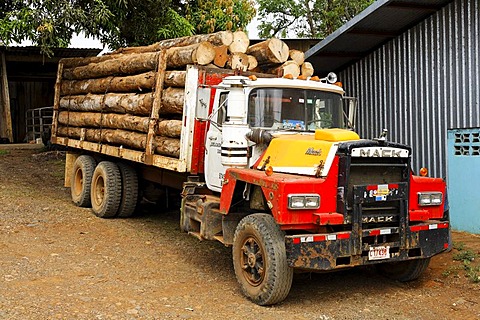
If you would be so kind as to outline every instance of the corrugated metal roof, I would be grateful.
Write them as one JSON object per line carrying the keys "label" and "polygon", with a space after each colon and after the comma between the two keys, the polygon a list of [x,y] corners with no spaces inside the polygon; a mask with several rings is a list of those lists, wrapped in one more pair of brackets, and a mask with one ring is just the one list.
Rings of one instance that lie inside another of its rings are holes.
{"label": "corrugated metal roof", "polygon": [[454,0],[377,0],[370,6],[361,13],[351,20],[306,52],[306,60],[310,62],[314,65],[316,72],[320,74],[331,71],[340,71],[344,67],[362,58],[388,41],[396,37],[438,11]]}
{"label": "corrugated metal roof", "polygon": [[41,54],[39,47],[33,46],[12,46],[10,47],[0,47],[0,52],[4,51],[7,61],[12,60],[21,60],[22,57],[31,57],[36,56],[40,57],[45,61],[57,61],[62,58],[77,57],[84,57],[97,56],[103,49],[91,48],[56,48],[52,49],[54,55],[50,58]]}

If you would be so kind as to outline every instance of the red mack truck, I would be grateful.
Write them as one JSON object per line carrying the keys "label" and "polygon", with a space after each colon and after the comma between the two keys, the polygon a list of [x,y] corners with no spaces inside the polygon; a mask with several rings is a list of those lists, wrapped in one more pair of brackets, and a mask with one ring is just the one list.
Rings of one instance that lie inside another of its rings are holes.
{"label": "red mack truck", "polygon": [[[215,240],[231,247],[235,274],[243,294],[257,305],[277,304],[286,298],[291,287],[294,271],[323,272],[359,266],[375,266],[381,274],[402,281],[415,280],[427,267],[431,257],[449,248],[450,232],[446,199],[446,185],[443,179],[415,175],[411,168],[412,151],[409,146],[388,141],[385,137],[364,140],[354,132],[355,100],[347,98],[332,74],[323,79],[296,79],[235,75],[232,70],[206,68],[192,65],[187,67],[181,110],[176,113],[163,110],[160,93],[165,87],[163,81],[166,70],[155,69],[155,85],[150,93],[152,104],[143,120],[146,124],[144,131],[125,127],[125,123],[138,121],[124,119],[121,127],[113,128],[111,119],[129,112],[128,105],[121,110],[110,105],[113,94],[108,91],[75,93],[76,97],[64,90],[68,73],[61,61],[57,80],[52,142],[68,147],[65,172],[65,185],[71,188],[72,200],[78,206],[91,207],[94,214],[102,218],[128,217],[134,212],[143,187],[149,183],[181,192],[180,229],[202,240]],[[160,128],[169,120],[175,121],[178,134],[159,134]],[[113,139],[122,131],[129,139]],[[134,97],[128,96],[128,103],[135,104]],[[101,106],[94,106],[97,98]]]}

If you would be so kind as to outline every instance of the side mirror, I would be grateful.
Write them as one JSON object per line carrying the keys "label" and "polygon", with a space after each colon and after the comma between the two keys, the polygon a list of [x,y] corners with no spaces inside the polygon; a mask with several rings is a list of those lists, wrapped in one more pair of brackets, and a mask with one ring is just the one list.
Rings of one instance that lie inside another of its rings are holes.
{"label": "side mirror", "polygon": [[344,101],[343,110],[346,123],[348,127],[349,128],[353,130],[354,128],[355,130],[356,112],[358,100],[356,97],[344,97]]}

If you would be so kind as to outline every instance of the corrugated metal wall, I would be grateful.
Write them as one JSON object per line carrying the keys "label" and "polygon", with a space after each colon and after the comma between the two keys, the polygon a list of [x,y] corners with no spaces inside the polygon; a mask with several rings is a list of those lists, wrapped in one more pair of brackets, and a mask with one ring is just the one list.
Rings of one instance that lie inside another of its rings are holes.
{"label": "corrugated metal wall", "polygon": [[359,108],[357,116],[357,130],[362,137],[369,138],[377,137],[385,127],[389,130],[388,139],[392,141],[409,144],[413,147],[413,169],[417,172],[423,166],[428,166],[431,176],[446,177],[446,150],[447,128],[459,128],[480,127],[480,50],[480,2],[476,0],[456,0],[437,13],[339,74],[343,82],[348,95],[359,97]]}

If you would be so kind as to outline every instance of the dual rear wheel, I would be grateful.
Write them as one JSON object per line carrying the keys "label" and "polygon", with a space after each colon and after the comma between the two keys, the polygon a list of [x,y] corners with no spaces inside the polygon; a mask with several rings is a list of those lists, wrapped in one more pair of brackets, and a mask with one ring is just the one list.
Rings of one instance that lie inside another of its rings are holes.
{"label": "dual rear wheel", "polygon": [[81,155],[76,160],[73,167],[71,181],[71,193],[73,202],[78,206],[83,207],[91,207],[94,214],[102,218],[123,217],[129,217],[134,213],[138,199],[138,176],[134,168],[124,163],[116,163],[108,161],[102,161],[97,165],[93,157],[86,155]]}

